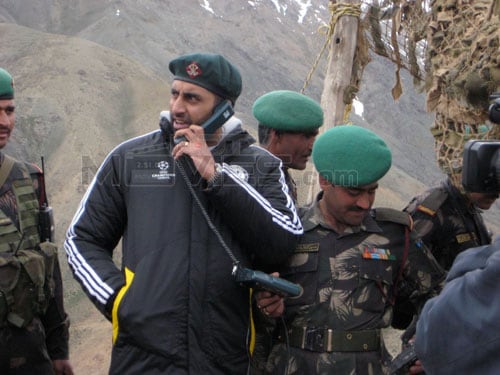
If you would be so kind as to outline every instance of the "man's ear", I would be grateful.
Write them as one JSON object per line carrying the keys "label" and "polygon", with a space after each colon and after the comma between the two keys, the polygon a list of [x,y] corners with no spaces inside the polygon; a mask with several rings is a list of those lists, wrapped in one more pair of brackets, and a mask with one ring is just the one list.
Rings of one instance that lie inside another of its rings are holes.
{"label": "man's ear", "polygon": [[281,149],[280,145],[281,141],[281,134],[280,132],[275,130],[276,129],[270,129],[270,132],[268,138],[267,146],[268,150],[274,153],[274,154],[278,154],[281,153]]}
{"label": "man's ear", "polygon": [[274,141],[275,142],[279,141],[279,140],[281,137],[281,133],[277,131],[274,129],[270,129],[270,135],[269,133],[270,143]]}

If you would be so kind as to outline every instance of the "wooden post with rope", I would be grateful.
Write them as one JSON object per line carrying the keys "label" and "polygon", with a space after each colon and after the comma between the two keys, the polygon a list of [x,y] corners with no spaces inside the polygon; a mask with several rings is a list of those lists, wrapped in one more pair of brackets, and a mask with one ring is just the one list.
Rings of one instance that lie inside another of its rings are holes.
{"label": "wooden post with rope", "polygon": [[[331,19],[329,27],[328,40],[329,54],[328,63],[321,100],[321,105],[324,111],[324,124],[320,129],[320,133],[333,127],[347,122],[352,101],[349,92],[353,70],[353,63],[357,45],[359,17],[361,13],[359,0],[343,0],[342,4],[334,0],[329,0],[329,7],[331,14]],[[308,183],[306,202],[312,202],[319,191],[318,176],[313,166],[309,165],[305,172],[303,181]]]}

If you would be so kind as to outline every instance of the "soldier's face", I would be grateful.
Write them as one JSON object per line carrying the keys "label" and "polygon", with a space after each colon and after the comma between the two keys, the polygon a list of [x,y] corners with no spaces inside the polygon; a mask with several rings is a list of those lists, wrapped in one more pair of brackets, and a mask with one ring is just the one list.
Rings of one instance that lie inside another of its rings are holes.
{"label": "soldier's face", "polygon": [[472,193],[468,193],[470,201],[473,203],[479,208],[484,210],[488,210],[498,198],[498,194],[496,193],[478,193],[470,192]]}
{"label": "soldier's face", "polygon": [[275,155],[281,158],[285,166],[292,169],[303,170],[305,169],[310,156],[312,152],[312,146],[318,132],[314,131],[315,132],[301,133],[294,133],[290,132],[280,133],[273,132],[268,149]]}
{"label": "soldier's face", "polygon": [[378,186],[377,182],[359,187],[355,188],[348,188],[340,186],[336,186],[329,183],[320,182],[323,192],[323,203],[324,209],[333,222],[337,225],[337,228],[344,229],[351,226],[359,226],[365,217],[369,212],[373,204]]}
{"label": "soldier's face", "polygon": [[14,128],[15,120],[15,109],[14,100],[9,99],[7,100],[0,100],[0,149],[4,147],[7,143],[10,137],[11,133]]}

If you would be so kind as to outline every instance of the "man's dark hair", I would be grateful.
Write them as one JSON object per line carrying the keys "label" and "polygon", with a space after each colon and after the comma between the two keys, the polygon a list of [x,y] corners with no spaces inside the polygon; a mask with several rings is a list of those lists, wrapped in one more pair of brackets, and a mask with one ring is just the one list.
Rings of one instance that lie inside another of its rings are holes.
{"label": "man's dark hair", "polygon": [[270,135],[272,129],[277,135],[286,134],[303,134],[307,136],[315,136],[318,134],[318,130],[316,129],[312,131],[285,131],[272,128],[266,126],[260,123],[258,125],[258,139],[260,144],[264,146],[267,146],[269,142]]}
{"label": "man's dark hair", "polygon": [[268,144],[270,136],[271,128],[268,127],[260,123],[258,125],[258,139],[260,144],[265,146]]}

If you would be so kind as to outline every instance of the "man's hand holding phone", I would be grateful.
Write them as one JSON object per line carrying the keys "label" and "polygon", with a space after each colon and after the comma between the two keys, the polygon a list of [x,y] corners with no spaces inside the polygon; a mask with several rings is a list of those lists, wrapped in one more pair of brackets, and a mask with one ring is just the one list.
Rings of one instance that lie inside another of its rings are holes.
{"label": "man's hand holding phone", "polygon": [[196,125],[192,125],[188,128],[179,130],[175,133],[175,137],[183,136],[186,140],[175,145],[172,151],[172,156],[177,160],[183,155],[188,155],[192,160],[195,167],[203,178],[208,181],[215,175],[215,161],[205,140],[205,135],[203,127]]}
{"label": "man's hand holding phone", "polygon": [[[262,313],[268,317],[277,318],[283,315],[285,308],[284,302],[284,298],[281,296],[265,290],[255,291],[255,298],[257,306]],[[275,272],[270,275],[277,277],[279,277],[279,273]]]}
{"label": "man's hand holding phone", "polygon": [[[186,129],[180,129],[174,135],[174,141],[175,145],[172,151],[172,155],[176,160],[180,157],[185,154],[190,156],[196,168],[200,174],[205,180],[209,181],[216,175],[215,162],[207,144],[207,140],[210,141],[209,137],[213,137],[217,130],[235,113],[229,100],[224,100],[215,107],[212,114],[201,126],[193,124]],[[214,139],[215,145],[217,143]]]}

